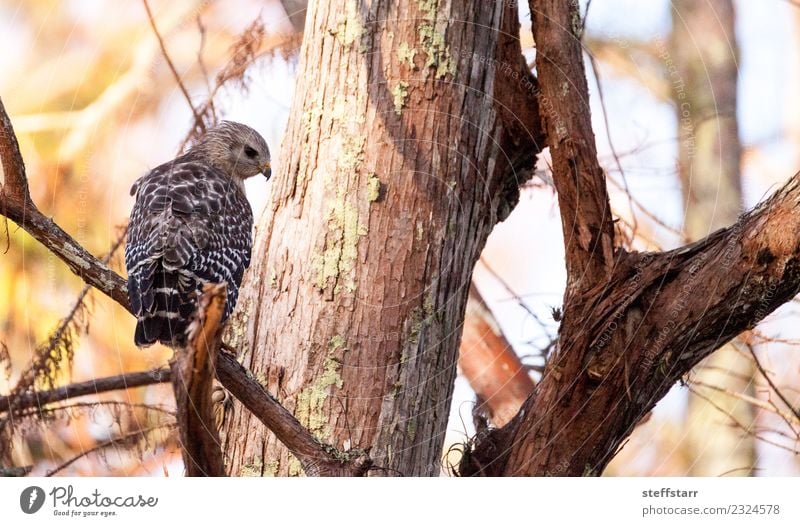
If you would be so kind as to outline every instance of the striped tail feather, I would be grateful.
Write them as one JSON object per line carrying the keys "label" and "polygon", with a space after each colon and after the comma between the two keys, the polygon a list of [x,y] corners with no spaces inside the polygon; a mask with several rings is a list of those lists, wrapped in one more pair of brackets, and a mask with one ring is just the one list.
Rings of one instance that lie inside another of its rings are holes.
{"label": "striped tail feather", "polygon": [[141,347],[148,346],[158,341],[169,346],[182,345],[186,343],[186,329],[196,304],[196,282],[182,278],[177,272],[164,269],[160,264],[154,264],[154,268],[145,267],[128,281],[132,296],[142,298],[132,307],[137,315],[137,322],[134,338],[135,344]]}

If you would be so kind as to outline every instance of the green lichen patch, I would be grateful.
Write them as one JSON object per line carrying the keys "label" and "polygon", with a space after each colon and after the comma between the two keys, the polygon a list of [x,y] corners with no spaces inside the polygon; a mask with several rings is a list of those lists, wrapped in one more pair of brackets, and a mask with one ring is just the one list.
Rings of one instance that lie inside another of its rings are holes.
{"label": "green lichen patch", "polygon": [[361,38],[364,29],[360,18],[355,0],[349,0],[346,5],[344,14],[339,17],[336,28],[329,30],[330,34],[334,35],[338,42],[344,46],[350,47]]}
{"label": "green lichen patch", "polygon": [[334,335],[331,339],[329,343],[329,350],[334,351],[345,347],[346,342],[343,336],[339,335]]}
{"label": "green lichen patch", "polygon": [[402,110],[405,105],[406,100],[408,96],[408,83],[404,81],[399,81],[392,90],[394,109],[395,113],[399,116],[402,114]]}
{"label": "green lichen patch", "polygon": [[287,469],[289,476],[297,477],[305,475],[301,464],[295,456],[290,453],[289,458]]}
{"label": "green lichen patch", "polygon": [[456,64],[455,60],[451,55],[449,47],[446,42],[444,34],[436,29],[432,23],[424,23],[418,29],[422,51],[426,54],[427,58],[424,66],[426,69],[431,68],[435,68],[435,78],[440,79],[446,76],[447,74],[454,75],[456,71]]}
{"label": "green lichen patch", "polygon": [[367,234],[367,227],[361,222],[357,207],[347,201],[341,193],[331,205],[328,218],[329,232],[324,250],[314,258],[313,267],[316,272],[316,285],[321,289],[325,287],[329,279],[340,279],[344,284],[344,288],[349,292],[355,291],[355,282],[353,273],[358,253],[357,249],[360,238]]}
{"label": "green lichen patch", "polygon": [[417,421],[412,418],[407,423],[407,435],[409,439],[413,442],[416,436],[417,428]]}
{"label": "green lichen patch", "polygon": [[409,321],[409,341],[412,345],[416,345],[419,341],[419,337],[423,329],[431,324],[431,320],[435,314],[435,304],[432,290],[425,295],[422,307],[416,307],[411,310]]}
{"label": "green lichen patch", "polygon": [[352,173],[358,169],[363,161],[364,153],[364,147],[366,143],[366,138],[362,136],[358,137],[348,136],[343,143],[341,154],[337,161],[337,165],[340,170],[345,173]]}
{"label": "green lichen patch", "polygon": [[417,242],[422,241],[424,234],[424,228],[422,222],[418,221],[416,223],[416,233],[415,238]]}
{"label": "green lichen patch", "polygon": [[324,410],[325,403],[332,387],[342,388],[343,382],[339,372],[340,364],[330,353],[325,359],[322,372],[311,385],[302,391],[297,399],[296,416],[299,421],[320,440],[325,440],[330,436],[327,414]]}
{"label": "green lichen patch", "polygon": [[277,476],[278,471],[279,467],[279,464],[277,460],[273,460],[265,465],[263,469],[263,477],[273,477]]}
{"label": "green lichen patch", "polygon": [[318,123],[323,113],[323,107],[322,102],[318,101],[304,111],[302,117],[302,121],[306,134],[309,134],[316,123]]}
{"label": "green lichen patch", "polygon": [[439,6],[439,0],[418,0],[418,7],[425,17],[429,19],[434,19],[438,10]]}
{"label": "green lichen patch", "polygon": [[407,63],[409,67],[414,68],[415,66],[414,60],[417,52],[417,50],[409,45],[408,42],[401,42],[398,47],[397,54],[398,60],[400,64]]}
{"label": "green lichen patch", "polygon": [[377,201],[380,197],[381,183],[379,179],[375,173],[369,173],[367,180],[367,198],[370,203]]}
{"label": "green lichen patch", "polygon": [[582,35],[582,28],[583,26],[581,18],[578,0],[571,0],[571,9],[572,13],[571,22],[571,29],[574,37],[580,39]]}
{"label": "green lichen patch", "polygon": [[254,458],[253,462],[243,465],[240,469],[239,476],[244,477],[258,477],[262,476],[263,460],[261,456]]}
{"label": "green lichen patch", "polygon": [[255,374],[255,379],[259,384],[260,385],[266,389],[267,389],[268,381],[266,376],[264,372],[260,371]]}
{"label": "green lichen patch", "polygon": [[427,56],[424,68],[435,68],[435,78],[440,79],[449,74],[454,75],[456,71],[456,61],[452,56],[443,31],[437,28],[437,21],[440,27],[446,21],[446,17],[438,18],[439,0],[418,0],[417,5],[425,20],[418,28],[421,51]]}

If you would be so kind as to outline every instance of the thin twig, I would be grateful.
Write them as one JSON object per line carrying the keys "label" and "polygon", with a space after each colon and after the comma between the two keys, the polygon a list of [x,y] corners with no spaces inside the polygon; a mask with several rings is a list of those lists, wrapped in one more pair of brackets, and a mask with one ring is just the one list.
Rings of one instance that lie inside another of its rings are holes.
{"label": "thin twig", "polygon": [[746,345],[752,357],[757,368],[772,389],[785,405],[790,410],[800,424],[800,408],[796,407],[792,404],[790,402],[774,382],[761,363],[755,352],[755,351],[751,345]]}
{"label": "thin twig", "polygon": [[[610,124],[599,69],[596,61],[589,49],[584,46],[584,50],[589,58],[594,76],[601,108],[606,135],[611,152],[621,176],[623,182],[624,190],[628,198],[629,211],[631,215],[633,233],[634,237],[638,229],[638,222],[634,210],[631,194],[626,175],[612,138]],[[589,6],[587,4],[587,12]]]}
{"label": "thin twig", "polygon": [[80,459],[93,453],[112,446],[119,444],[127,445],[135,438],[143,437],[150,432],[165,428],[171,428],[175,424],[160,424],[162,425],[153,426],[128,433],[119,437],[115,437],[100,443],[93,447],[82,452],[66,461],[55,468],[47,472],[45,476],[49,477],[54,475],[68,467]]}
{"label": "thin twig", "polygon": [[202,126],[202,120],[191,100],[190,96],[179,75],[176,68],[169,55],[162,37],[158,29],[149,5],[148,0],[142,0],[152,29],[157,39],[163,55],[186,101],[192,112],[197,126]]}

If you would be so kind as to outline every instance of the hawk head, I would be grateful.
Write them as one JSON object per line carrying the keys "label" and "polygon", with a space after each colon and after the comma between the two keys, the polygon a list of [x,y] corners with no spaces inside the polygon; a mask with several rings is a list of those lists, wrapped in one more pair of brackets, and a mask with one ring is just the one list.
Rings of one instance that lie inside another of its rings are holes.
{"label": "hawk head", "polygon": [[208,163],[234,178],[243,180],[261,173],[269,180],[271,173],[271,159],[268,145],[261,135],[252,128],[243,124],[231,121],[222,121],[218,124],[209,129],[191,149],[188,153],[202,156]]}

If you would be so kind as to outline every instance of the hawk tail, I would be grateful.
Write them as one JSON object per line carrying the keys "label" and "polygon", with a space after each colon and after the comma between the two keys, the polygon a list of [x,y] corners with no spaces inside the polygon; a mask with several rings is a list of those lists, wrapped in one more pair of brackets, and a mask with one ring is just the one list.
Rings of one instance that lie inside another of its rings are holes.
{"label": "hawk tail", "polygon": [[133,306],[137,315],[137,322],[134,337],[135,344],[140,347],[148,346],[158,341],[169,346],[182,345],[186,343],[186,330],[189,319],[194,309],[196,294],[196,287],[187,285],[178,273],[168,271],[159,266],[155,269],[148,269],[133,278],[129,287],[137,292],[137,296],[141,299],[141,304]]}

